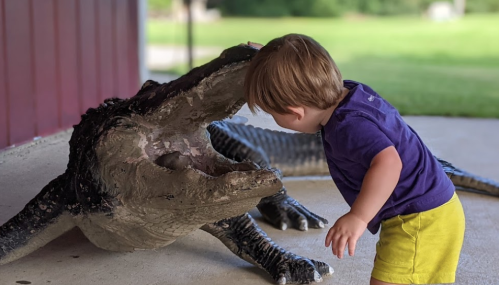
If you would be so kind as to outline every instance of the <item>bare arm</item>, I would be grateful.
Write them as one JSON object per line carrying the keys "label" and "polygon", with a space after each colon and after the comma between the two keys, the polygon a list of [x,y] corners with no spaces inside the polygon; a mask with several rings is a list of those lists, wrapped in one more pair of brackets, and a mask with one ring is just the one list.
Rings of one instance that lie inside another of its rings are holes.
{"label": "bare arm", "polygon": [[360,193],[353,205],[350,212],[339,218],[327,234],[325,242],[326,248],[332,243],[332,251],[337,257],[342,259],[346,244],[348,244],[349,255],[353,256],[358,238],[363,234],[368,224],[386,202],[394,190],[399,180],[402,167],[402,163],[399,154],[392,145],[383,150],[374,157],[363,181]]}
{"label": "bare arm", "polygon": [[366,223],[369,223],[386,202],[394,190],[399,180],[402,167],[402,163],[399,155],[394,146],[392,146],[383,150],[374,157],[372,161],[369,169],[365,175],[360,193],[352,206],[350,213],[354,214]]}

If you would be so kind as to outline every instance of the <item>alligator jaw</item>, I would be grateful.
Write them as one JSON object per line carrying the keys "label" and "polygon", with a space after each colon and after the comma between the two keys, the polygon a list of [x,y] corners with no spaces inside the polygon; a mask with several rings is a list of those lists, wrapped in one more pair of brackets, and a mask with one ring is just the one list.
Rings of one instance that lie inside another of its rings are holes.
{"label": "alligator jaw", "polygon": [[[143,142],[144,150],[157,165],[174,170],[190,166],[212,176],[219,176],[232,171],[246,171],[255,170],[259,167],[252,163],[238,163],[221,155],[213,149],[206,127],[212,122],[226,118],[235,114],[245,102],[243,95],[243,87],[244,75],[249,64],[249,60],[245,60],[227,65],[209,75],[201,80],[194,86],[188,90],[184,90],[171,98],[163,105],[145,116],[148,124],[156,125],[152,128],[160,131],[154,131],[162,147],[158,147],[156,140],[156,148],[147,148],[147,144]],[[154,91],[155,96],[168,93],[168,85],[162,85]],[[246,48],[239,48],[240,51],[246,51]]]}
{"label": "alligator jaw", "polygon": [[165,135],[168,136],[173,133],[186,132],[191,132],[202,127],[204,130],[208,124],[214,121],[221,120],[235,114],[242,106],[245,102],[243,96],[243,86],[244,74],[249,63],[245,62],[231,66],[225,67],[204,79],[197,85],[191,89],[183,92],[172,98],[165,104],[146,117],[146,120],[153,122],[161,126],[175,126],[175,129],[165,129]]}
{"label": "alligator jaw", "polygon": [[255,50],[242,47],[236,47],[227,50],[218,58],[209,63],[170,83],[161,85],[154,82],[146,82],[138,94],[126,102],[124,107],[134,112],[127,118],[120,118],[119,124],[102,132],[96,151],[100,165],[99,176],[107,187],[108,193],[118,197],[123,205],[140,205],[156,209],[195,216],[204,223],[242,214],[255,206],[261,198],[277,193],[282,187],[279,172],[268,169],[261,169],[251,162],[238,163],[223,156],[213,149],[206,127],[213,121],[223,119],[236,113],[244,103],[243,92],[244,75]]}
{"label": "alligator jaw", "polygon": [[127,102],[127,107],[135,113],[142,116],[150,123],[155,125],[166,126],[175,124],[175,128],[190,129],[198,127],[200,123],[206,125],[213,121],[221,120],[236,113],[244,103],[243,92],[243,83],[246,70],[252,57],[256,54],[257,50],[248,47],[236,46],[223,51],[219,57],[204,65],[191,70],[188,74],[166,84],[160,85],[153,81],[147,81],[142,87],[141,91]]}

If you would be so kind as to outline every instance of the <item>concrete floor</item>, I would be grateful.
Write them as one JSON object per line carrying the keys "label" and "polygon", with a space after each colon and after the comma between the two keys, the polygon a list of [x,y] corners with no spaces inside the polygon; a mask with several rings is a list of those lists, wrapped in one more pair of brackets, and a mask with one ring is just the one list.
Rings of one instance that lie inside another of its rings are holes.
{"label": "concrete floor", "polygon": [[[127,253],[106,252],[93,246],[78,229],[74,229],[41,249],[17,261],[0,267],[0,285],[17,284],[110,284],[164,285],[185,284],[272,284],[272,279],[263,271],[235,256],[216,239],[203,231],[196,231],[167,247],[158,250]],[[416,129],[435,154],[470,172],[499,181],[499,120],[493,120],[426,117],[406,117],[407,122]],[[64,171],[67,165],[69,132],[64,132],[0,153],[0,225],[14,215],[52,179]],[[463,285],[476,284],[499,284],[499,198],[459,192],[468,219],[465,239],[457,274],[457,284]],[[330,251],[322,245],[328,228],[301,232],[291,229],[280,231],[269,226],[262,221],[257,211],[251,211],[257,221],[275,242],[297,254],[328,262],[335,270],[333,276],[324,279],[323,284],[351,285],[368,284],[377,238],[367,232],[359,241],[355,256],[339,260],[333,257]],[[348,209],[331,180],[327,178],[313,178],[287,179],[285,183],[291,195],[310,209],[328,219],[331,224]],[[251,124],[279,129],[268,116],[253,117],[245,107],[239,114],[248,117]]]}

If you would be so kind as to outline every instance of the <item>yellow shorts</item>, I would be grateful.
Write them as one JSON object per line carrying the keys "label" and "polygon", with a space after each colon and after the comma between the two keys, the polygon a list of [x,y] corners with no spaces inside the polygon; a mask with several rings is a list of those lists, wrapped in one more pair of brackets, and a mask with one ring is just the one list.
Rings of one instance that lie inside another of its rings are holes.
{"label": "yellow shorts", "polygon": [[461,203],[455,192],[453,197],[443,205],[431,210],[407,215],[401,215],[382,221],[379,240],[376,246],[377,253],[371,277],[384,282],[402,284],[421,284],[454,283],[456,271],[464,237],[465,225],[465,217]]}

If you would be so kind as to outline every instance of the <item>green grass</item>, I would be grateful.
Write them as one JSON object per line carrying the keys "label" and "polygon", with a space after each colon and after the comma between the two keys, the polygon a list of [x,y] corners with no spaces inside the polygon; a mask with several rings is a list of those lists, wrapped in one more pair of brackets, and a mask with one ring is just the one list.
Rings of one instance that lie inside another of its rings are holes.
{"label": "green grass", "polygon": [[[311,36],[321,43],[330,53],[337,63],[345,78],[360,81],[372,87],[394,105],[405,115],[433,115],[499,118],[499,15],[470,15],[458,21],[438,23],[418,18],[366,18],[318,19],[289,18],[281,19],[225,19],[212,23],[195,24],[194,42],[198,46],[216,46],[223,49],[249,40],[265,44],[273,38],[289,33],[303,33]],[[150,44],[163,44],[180,45],[185,43],[185,28],[183,24],[151,20],[148,25],[148,39]],[[187,72],[186,66],[178,66],[169,71],[181,74]],[[194,61],[196,66],[203,64],[212,58],[205,58]]]}

